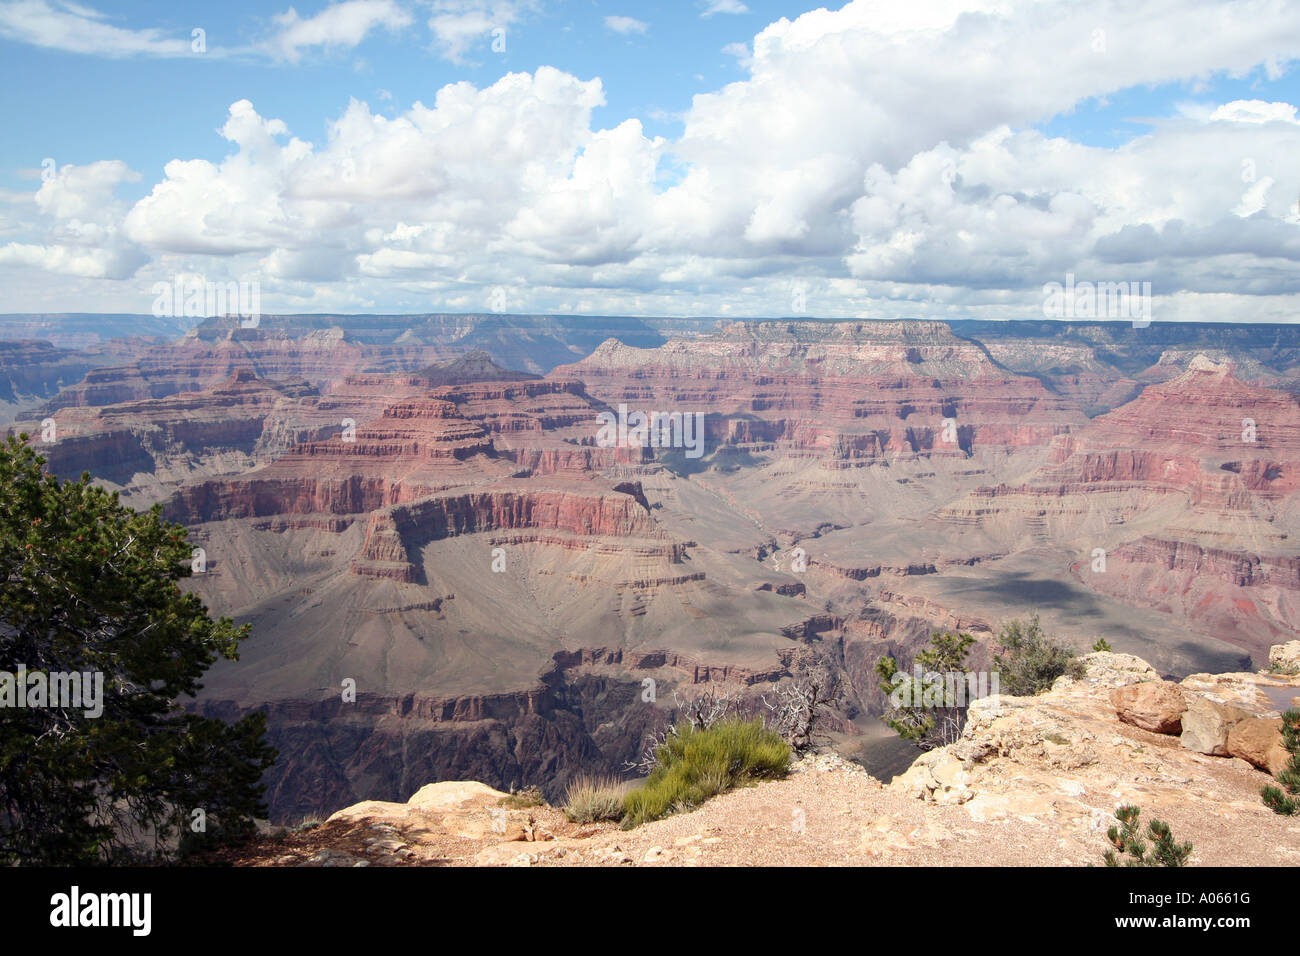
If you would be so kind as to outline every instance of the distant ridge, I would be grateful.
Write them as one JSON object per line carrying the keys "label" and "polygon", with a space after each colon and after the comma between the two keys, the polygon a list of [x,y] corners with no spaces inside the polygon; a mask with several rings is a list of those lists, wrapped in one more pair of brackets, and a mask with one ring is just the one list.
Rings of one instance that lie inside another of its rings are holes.
{"label": "distant ridge", "polygon": [[446,361],[432,364],[414,373],[413,378],[423,380],[431,387],[472,384],[478,382],[539,380],[541,376],[532,373],[507,369],[495,363],[486,351],[475,350]]}

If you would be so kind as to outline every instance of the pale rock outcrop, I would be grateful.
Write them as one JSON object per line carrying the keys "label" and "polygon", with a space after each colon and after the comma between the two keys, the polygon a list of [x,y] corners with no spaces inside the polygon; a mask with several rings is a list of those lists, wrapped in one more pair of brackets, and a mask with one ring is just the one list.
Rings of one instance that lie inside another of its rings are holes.
{"label": "pale rock outcrop", "polygon": [[[971,703],[961,738],[952,744],[920,755],[911,767],[885,787],[887,791],[907,794],[933,804],[962,805],[974,823],[1048,823],[1078,832],[1101,833],[1114,822],[1109,808],[1128,802],[1154,809],[1203,802],[1206,814],[1223,815],[1212,795],[1203,789],[1206,763],[1220,764],[1212,757],[1234,755],[1243,760],[1222,760],[1222,767],[1253,767],[1276,773],[1283,763],[1277,719],[1257,716],[1270,711],[1269,697],[1256,685],[1291,686],[1265,675],[1197,675],[1182,686],[1157,679],[1146,663],[1130,656],[1099,652],[1084,657],[1085,676],[1078,680],[1062,678],[1046,693],[1032,698],[988,697]],[[1163,736],[1183,730],[1182,746],[1159,743]]]}
{"label": "pale rock outcrop", "polygon": [[1282,671],[1300,672],[1300,639],[1281,644],[1270,646],[1268,659],[1270,668]]}
{"label": "pale rock outcrop", "polygon": [[1164,734],[1176,734],[1181,732],[1181,720],[1187,705],[1179,686],[1169,682],[1160,681],[1140,683],[1113,689],[1110,694],[1110,699],[1118,714],[1120,720],[1149,731]]}
{"label": "pale rock outcrop", "polygon": [[381,801],[364,801],[340,810],[329,817],[327,821],[368,818],[405,818],[415,812],[465,810],[476,808],[496,807],[508,795],[484,784],[472,781],[446,781],[425,785],[404,803]]}
{"label": "pale rock outcrop", "polygon": [[[1087,685],[1117,688],[1137,683],[1160,680],[1160,676],[1148,662],[1131,654],[1101,651],[1087,654],[1080,658],[1085,670],[1084,677],[1077,682]],[[1061,677],[1053,684],[1053,690],[1064,688],[1076,683],[1072,677]]]}
{"label": "pale rock outcrop", "polygon": [[1187,699],[1202,697],[1216,703],[1239,707],[1253,714],[1270,710],[1274,706],[1263,687],[1278,686],[1276,682],[1263,675],[1247,673],[1203,674],[1188,675],[1180,684]]}

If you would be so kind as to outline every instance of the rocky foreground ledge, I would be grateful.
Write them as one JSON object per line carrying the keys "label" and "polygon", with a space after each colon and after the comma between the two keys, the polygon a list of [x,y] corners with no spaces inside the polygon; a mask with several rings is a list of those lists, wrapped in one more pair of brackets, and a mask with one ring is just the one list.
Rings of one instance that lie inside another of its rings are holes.
{"label": "rocky foreground ledge", "polygon": [[920,756],[910,769],[887,785],[831,752],[796,762],[789,778],[723,794],[700,808],[625,832],[612,825],[575,825],[549,805],[510,810],[505,794],[476,782],[445,782],[426,785],[406,803],[367,801],[339,811],[317,828],[267,835],[222,856],[235,864],[257,866],[568,865],[1080,865],[1100,863],[1115,806],[1130,803],[1171,824],[1176,839],[1194,843],[1190,865],[1300,865],[1300,818],[1277,816],[1263,805],[1258,792],[1280,765],[1280,712],[1300,696],[1300,676],[1276,673],[1300,668],[1300,641],[1274,649],[1275,673],[1194,675],[1179,683],[1163,681],[1146,662],[1126,654],[1090,653],[1082,680],[1060,679],[1046,695],[976,702],[961,740]]}

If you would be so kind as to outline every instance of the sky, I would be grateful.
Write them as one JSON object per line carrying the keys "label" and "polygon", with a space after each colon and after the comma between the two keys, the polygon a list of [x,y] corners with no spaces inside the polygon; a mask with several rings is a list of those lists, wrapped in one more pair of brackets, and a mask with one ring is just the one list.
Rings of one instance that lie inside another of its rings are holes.
{"label": "sky", "polygon": [[162,283],[257,283],[262,312],[477,312],[818,317],[1043,318],[1048,283],[1149,282],[1153,320],[1293,322],[1300,316],[1300,4],[1290,0],[1068,0],[862,0],[831,8],[755,0],[684,0],[670,4],[544,0],[363,0],[203,4],[0,0],[0,312],[150,312]]}

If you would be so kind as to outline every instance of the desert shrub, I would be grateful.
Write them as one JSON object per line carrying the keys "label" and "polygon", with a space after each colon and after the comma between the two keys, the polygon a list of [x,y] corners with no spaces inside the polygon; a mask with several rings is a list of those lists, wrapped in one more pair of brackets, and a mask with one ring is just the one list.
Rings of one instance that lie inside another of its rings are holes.
{"label": "desert shrub", "polygon": [[1112,647],[1103,636],[1096,641],[1092,647],[1092,652],[1112,652]]}
{"label": "desert shrub", "polygon": [[757,696],[743,695],[712,682],[684,703],[673,690],[674,706],[663,715],[657,730],[647,734],[637,760],[625,762],[625,768],[648,776],[658,764],[657,756],[665,742],[677,734],[679,728],[707,729],[719,722],[761,720],[762,725],[783,737],[796,758],[812,751],[829,739],[823,729],[833,714],[844,693],[832,667],[810,649],[797,651],[789,663],[789,677],[779,682],[771,692]]}
{"label": "desert shrub", "polygon": [[966,672],[966,658],[975,638],[965,633],[937,632],[932,635],[930,647],[917,652],[913,662],[920,667],[923,675],[920,680],[900,669],[893,657],[882,658],[876,666],[880,689],[890,700],[893,709],[884,714],[882,720],[903,738],[911,740],[924,750],[954,742],[960,735],[965,719],[966,707],[948,699],[947,674]]}
{"label": "desert shrub", "polygon": [[628,788],[625,783],[614,778],[579,774],[569,782],[566,792],[564,812],[568,820],[575,823],[590,823],[610,820],[615,821],[621,820],[624,814],[624,797]]}
{"label": "desert shrub", "polygon": [[543,805],[545,801],[543,794],[536,786],[530,786],[515,791],[500,800],[499,804],[504,807],[512,809],[525,809]]}
{"label": "desert shrub", "polygon": [[1033,696],[1047,691],[1058,677],[1067,676],[1078,679],[1084,676],[1083,664],[1069,647],[1054,640],[1046,634],[1036,613],[1026,621],[1014,620],[1003,625],[997,637],[997,642],[1003,650],[997,654],[1000,691],[1011,696]]}
{"label": "desert shrub", "polygon": [[764,728],[761,719],[750,721],[726,720],[704,729],[680,725],[657,749],[655,768],[641,786],[628,792],[625,797],[623,827],[630,828],[673,813],[691,809],[721,792],[762,779],[770,779],[785,775],[792,751],[779,733]]}
{"label": "desert shrub", "polygon": [[795,756],[799,757],[814,750],[828,738],[821,729],[842,697],[842,691],[830,667],[810,652],[796,654],[790,665],[791,679],[780,683],[774,690],[774,699],[769,702],[765,694],[761,699],[767,713],[764,717],[764,725],[778,733],[790,746]]}
{"label": "desert shrub", "polygon": [[1292,709],[1283,714],[1282,734],[1284,746],[1291,755],[1287,765],[1277,776],[1277,780],[1286,791],[1270,785],[1261,789],[1261,795],[1265,804],[1276,813],[1287,816],[1292,816],[1300,813],[1300,710]]}
{"label": "desert shrub", "polygon": [[1139,829],[1140,808],[1133,806],[1121,806],[1114,812],[1121,825],[1109,828],[1107,836],[1114,849],[1105,851],[1104,860],[1107,867],[1184,867],[1193,849],[1191,842],[1179,844],[1174,840],[1169,826],[1162,821],[1153,820],[1148,823],[1146,835],[1153,845],[1149,848]]}

